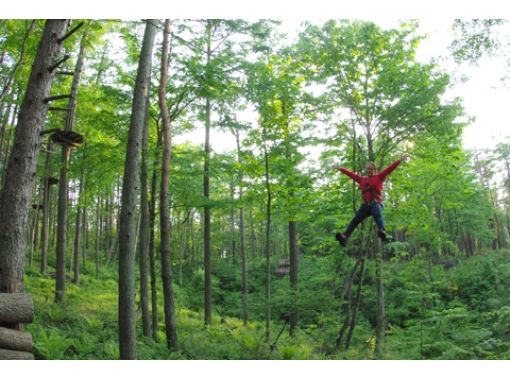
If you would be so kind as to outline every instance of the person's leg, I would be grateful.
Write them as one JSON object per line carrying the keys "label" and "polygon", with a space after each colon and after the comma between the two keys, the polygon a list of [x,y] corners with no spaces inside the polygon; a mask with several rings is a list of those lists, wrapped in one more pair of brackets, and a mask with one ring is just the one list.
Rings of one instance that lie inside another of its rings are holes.
{"label": "person's leg", "polygon": [[349,237],[358,225],[366,218],[371,215],[371,207],[368,205],[363,203],[359,208],[344,233],[337,233],[336,238],[340,243],[341,245],[345,246]]}
{"label": "person's leg", "polygon": [[384,222],[383,217],[383,208],[381,204],[379,203],[375,203],[371,205],[371,214],[373,217],[380,231],[381,230],[385,230]]}
{"label": "person's leg", "polygon": [[370,206],[366,204],[363,203],[359,208],[356,213],[354,217],[351,221],[346,230],[344,233],[347,237],[349,237],[355,229],[363,220],[369,216],[370,216]]}
{"label": "person's leg", "polygon": [[371,205],[371,213],[378,227],[378,236],[382,239],[380,240],[386,241],[387,239],[384,223],[383,216],[383,206],[379,203],[375,203]]}

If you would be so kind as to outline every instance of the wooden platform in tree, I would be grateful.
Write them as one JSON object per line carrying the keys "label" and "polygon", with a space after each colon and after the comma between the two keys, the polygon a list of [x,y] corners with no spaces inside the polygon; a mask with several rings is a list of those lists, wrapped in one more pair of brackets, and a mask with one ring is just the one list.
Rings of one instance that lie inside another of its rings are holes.
{"label": "wooden platform in tree", "polygon": [[83,143],[84,137],[78,133],[73,131],[66,131],[58,130],[53,132],[51,136],[52,141],[58,144],[67,144],[73,147],[77,147]]}

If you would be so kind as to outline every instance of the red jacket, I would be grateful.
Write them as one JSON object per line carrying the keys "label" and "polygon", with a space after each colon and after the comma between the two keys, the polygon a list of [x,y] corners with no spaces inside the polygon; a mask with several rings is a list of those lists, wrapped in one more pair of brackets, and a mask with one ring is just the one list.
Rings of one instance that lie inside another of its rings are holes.
{"label": "red jacket", "polygon": [[381,203],[382,199],[381,196],[383,188],[383,183],[387,176],[395,169],[396,169],[401,162],[401,160],[397,160],[391,164],[381,172],[376,174],[372,176],[361,176],[345,168],[338,169],[343,173],[347,175],[359,184],[360,190],[361,190],[364,203],[370,203],[370,201],[374,200],[377,202]]}

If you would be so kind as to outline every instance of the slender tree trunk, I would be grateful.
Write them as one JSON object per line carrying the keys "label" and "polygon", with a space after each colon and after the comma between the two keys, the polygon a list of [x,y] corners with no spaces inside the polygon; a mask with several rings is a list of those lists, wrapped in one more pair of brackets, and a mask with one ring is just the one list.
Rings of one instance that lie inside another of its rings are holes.
{"label": "slender tree trunk", "polygon": [[265,128],[264,131],[264,152],[265,174],[265,181],[267,201],[266,206],[266,236],[265,247],[266,269],[265,296],[266,309],[265,318],[265,334],[266,342],[270,342],[270,328],[271,310],[270,306],[271,294],[270,290],[271,288],[271,272],[270,249],[271,223],[271,205],[272,197],[269,179],[269,157],[268,155],[265,137]]}
{"label": "slender tree trunk", "polygon": [[54,71],[48,70],[56,60],[61,48],[60,38],[64,33],[68,24],[68,20],[47,20],[33,65],[24,99],[21,107],[12,151],[9,160],[6,172],[6,178],[0,197],[0,292],[14,293],[23,291],[24,253],[26,242],[26,229],[31,202],[31,198],[40,146],[40,132],[47,114],[48,106],[43,100],[49,96],[52,81],[54,77]]}
{"label": "slender tree trunk", "polygon": [[[157,173],[157,166],[156,164],[157,160],[155,156],[154,165],[151,183],[151,198],[149,211],[150,219],[149,255],[150,274],[151,292],[152,327],[153,339],[157,341],[157,332],[159,328],[158,323],[158,313],[157,292],[156,273],[155,260],[156,262],[155,253],[155,220],[156,216],[155,209],[156,205]],[[158,141],[156,151],[157,153],[161,144],[161,134],[158,127]]]}
{"label": "slender tree trunk", "polygon": [[88,226],[87,209],[87,205],[84,201],[82,217],[83,218],[82,223],[82,248],[81,246],[82,254],[82,261],[83,265],[85,265],[87,257],[88,239]]}
{"label": "slender tree trunk", "polygon": [[[244,209],[242,205],[243,199],[243,179],[242,170],[239,169],[238,175],[239,191],[239,200],[240,204],[239,213],[239,223],[241,251],[242,269],[243,314],[243,323],[246,327],[249,319],[248,304],[248,263],[247,256],[245,239],[244,216]],[[234,131],[236,139],[238,162],[240,168],[242,164],[240,139],[238,131]]]}
{"label": "slender tree trunk", "polygon": [[73,283],[79,286],[80,274],[80,266],[81,236],[81,230],[80,225],[82,217],[82,208],[84,211],[84,206],[82,206],[84,195],[85,168],[85,154],[82,160],[82,166],[80,178],[79,195],[79,199],[77,207],[75,227],[74,247],[73,274]]}
{"label": "slender tree trunk", "polygon": [[375,261],[376,267],[376,298],[377,302],[376,329],[376,343],[375,352],[376,358],[381,359],[383,358],[384,351],[384,347],[386,324],[385,305],[383,279],[382,269],[383,265],[382,254],[382,249],[380,241],[376,239],[377,244]]}
{"label": "slender tree trunk", "polygon": [[[71,146],[66,143],[62,143],[62,149],[61,166],[59,182],[59,193],[57,225],[57,241],[56,282],[55,301],[58,303],[63,303],[65,298],[65,258],[66,254],[68,213],[67,209],[68,205],[68,182],[67,178],[69,161],[71,150]],[[74,116],[76,109],[78,88],[83,67],[85,52],[85,42],[88,34],[85,32],[81,40],[80,48],[73,77],[71,88],[71,95],[69,101],[69,110],[66,117],[65,126],[65,131],[72,131],[74,123]]]}
{"label": "slender tree trunk", "polygon": [[148,183],[148,164],[147,160],[148,146],[148,131],[149,127],[148,116],[148,103],[144,127],[142,145],[142,155],[140,181],[141,193],[140,199],[141,207],[139,248],[140,256],[140,305],[142,313],[142,323],[144,336],[149,337],[152,335],[151,328],[151,322],[149,306],[148,283],[148,262],[149,240],[149,224]]}
{"label": "slender tree trunk", "polygon": [[45,164],[45,168],[43,200],[43,212],[41,244],[41,253],[40,272],[45,275],[47,271],[47,262],[48,250],[50,215],[51,201],[51,187],[52,185],[50,181],[52,171],[50,155],[53,148],[53,144],[49,140],[47,147],[46,159]]}
{"label": "slender tree trunk", "polygon": [[[211,222],[210,207],[207,203],[204,207],[204,294],[204,319],[205,325],[210,325],[212,321],[212,287],[211,242]],[[205,202],[209,202],[209,177],[210,155],[210,136],[211,110],[210,95],[207,93],[205,115],[206,115],[205,128],[204,161],[204,182],[203,191]],[[207,65],[208,71],[212,53],[211,46],[211,27],[211,20],[207,20]]]}
{"label": "slender tree trunk", "polygon": [[[179,234],[180,238],[179,245],[179,258],[178,256],[179,266],[178,281],[180,287],[181,285],[182,288],[183,282],[183,264],[185,260],[184,256],[185,254],[185,241],[186,237],[185,232],[185,220],[181,221],[178,217],[177,220],[179,228]],[[184,211],[183,214],[185,213]]]}
{"label": "slender tree trunk", "polygon": [[146,112],[147,99],[149,92],[153,45],[156,32],[155,20],[147,20],[139,61],[134,93],[132,110],[126,155],[122,191],[119,236],[119,342],[121,359],[136,359],[137,355],[136,344],[135,293],[135,277],[136,227],[137,189],[139,173],[140,150],[144,123]]}
{"label": "slender tree trunk", "polygon": [[175,314],[175,304],[172,286],[172,273],[170,259],[170,223],[169,200],[170,163],[171,153],[171,140],[172,134],[169,115],[165,97],[168,80],[168,65],[170,24],[170,20],[165,20],[165,24],[162,56],[161,65],[161,78],[159,92],[159,103],[161,111],[163,126],[163,152],[161,182],[160,197],[160,215],[161,237],[161,252],[162,274],[164,298],[165,324],[166,329],[167,345],[169,349],[173,350],[177,348],[177,340]]}
{"label": "slender tree trunk", "polygon": [[39,189],[39,191],[36,191],[37,185],[34,188],[34,195],[33,199],[38,203],[35,203],[36,207],[33,217],[32,229],[30,235],[29,259],[29,266],[32,267],[33,259],[33,253],[37,246],[38,236],[38,225],[41,203],[39,200],[41,197],[41,193],[42,185]]}
{"label": "slender tree trunk", "polygon": [[253,212],[252,208],[249,208],[250,228],[250,247],[251,255],[253,259],[256,259],[256,235],[255,231],[254,222]]}
{"label": "slender tree trunk", "polygon": [[348,350],[350,346],[355,326],[356,325],[357,315],[361,302],[362,288],[364,280],[366,256],[366,250],[361,263],[360,274],[359,280],[354,307],[350,319],[350,324],[348,333],[345,346],[345,349]]}
{"label": "slender tree trunk", "polygon": [[197,259],[196,261],[196,251],[195,247],[196,247],[195,241],[194,226],[194,212],[192,208],[189,223],[190,248],[191,264],[192,269],[196,268]]}
{"label": "slender tree trunk", "polygon": [[297,304],[298,300],[298,262],[297,239],[297,227],[296,229],[297,222],[293,221],[289,221],[288,224],[290,260],[290,277],[291,295],[290,326],[290,335],[293,335],[297,327],[299,317],[299,313]]}
{"label": "slender tree trunk", "polygon": [[95,240],[95,261],[96,275],[96,279],[99,278],[99,269],[100,259],[99,244],[100,238],[99,240],[100,230],[100,216],[101,200],[101,196],[99,195],[97,200],[96,209],[96,219]]}
{"label": "slender tree trunk", "polygon": [[68,163],[70,152],[70,147],[66,144],[62,145],[61,167],[60,172],[59,183],[57,219],[57,237],[56,264],[55,303],[63,303],[65,298],[65,259],[66,243],[67,221],[67,212],[68,192],[67,181]]}

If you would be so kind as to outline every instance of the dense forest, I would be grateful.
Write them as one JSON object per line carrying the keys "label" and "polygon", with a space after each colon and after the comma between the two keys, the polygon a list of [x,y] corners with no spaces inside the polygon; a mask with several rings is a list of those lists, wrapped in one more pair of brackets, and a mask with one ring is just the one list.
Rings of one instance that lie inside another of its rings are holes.
{"label": "dense forest", "polygon": [[[460,98],[449,99],[444,95],[456,80],[435,61],[421,62],[415,56],[425,37],[419,34],[419,22],[409,20],[390,30],[366,21],[332,20],[319,24],[304,21],[292,40],[281,32],[280,21],[227,19],[175,20],[3,20],[0,28],[0,359],[510,359],[510,139],[499,141],[489,150],[469,151],[462,146],[463,129],[472,122]],[[383,196],[387,241],[379,239],[376,223],[368,217],[342,246],[334,237],[347,226],[363,201],[356,183],[335,169],[340,166],[361,174],[370,161],[382,169],[404,156],[408,157],[385,180]],[[507,41],[498,41],[494,31],[506,23],[502,20],[451,21],[455,33],[450,52],[457,62],[474,62],[488,54],[499,54]]]}

